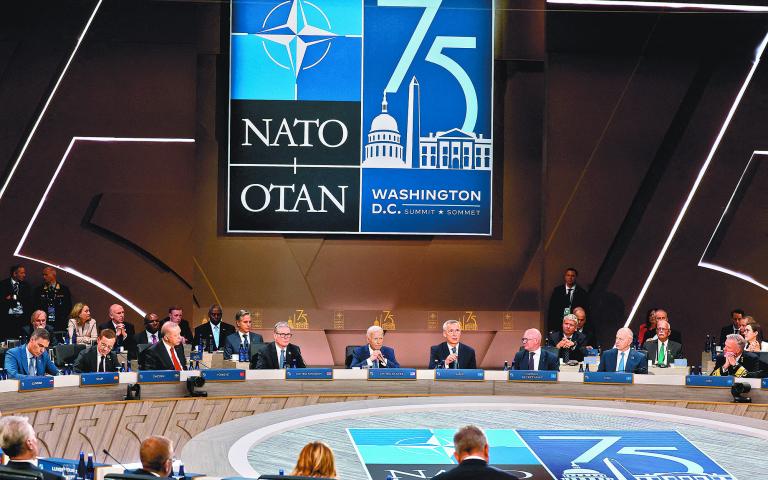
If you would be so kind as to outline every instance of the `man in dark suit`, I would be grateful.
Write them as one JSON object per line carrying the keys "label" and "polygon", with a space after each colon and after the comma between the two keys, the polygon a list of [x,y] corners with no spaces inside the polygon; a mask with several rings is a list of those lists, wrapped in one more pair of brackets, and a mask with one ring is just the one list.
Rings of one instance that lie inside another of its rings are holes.
{"label": "man in dark suit", "polygon": [[556,330],[564,316],[573,312],[574,307],[583,307],[587,313],[589,310],[589,300],[587,291],[575,283],[578,273],[575,268],[569,267],[564,271],[564,284],[554,288],[550,297],[547,317],[548,321],[547,326],[548,331]]}
{"label": "man in dark suit", "polygon": [[251,313],[247,310],[242,309],[235,313],[235,332],[226,337],[224,344],[224,359],[230,359],[234,356],[238,355],[241,345],[243,345],[250,358],[250,345],[253,344],[263,343],[263,337],[259,334],[250,331],[251,327]]}
{"label": "man in dark suit", "polygon": [[179,326],[173,322],[167,322],[161,329],[162,340],[142,352],[139,356],[139,364],[140,370],[175,370],[180,371],[185,369],[186,361],[183,349],[180,330]]}
{"label": "man in dark suit", "polygon": [[518,477],[488,465],[489,461],[489,448],[487,439],[484,433],[480,428],[473,425],[468,425],[458,430],[454,437],[454,456],[459,463],[457,467],[432,477],[433,480],[478,480],[517,479]]}
{"label": "man in dark suit", "polygon": [[740,320],[746,315],[743,309],[737,308],[730,312],[731,318],[731,322],[727,325],[722,328],[720,332],[719,343],[720,346],[724,346],[727,336],[731,334],[740,334]]}
{"label": "man in dark suit", "polygon": [[597,343],[597,334],[593,324],[587,321],[586,311],[581,307],[574,307],[573,312],[577,319],[577,332],[583,334],[585,337],[584,343],[585,349],[593,348]]}
{"label": "man in dark suit", "polygon": [[577,331],[578,319],[574,314],[568,314],[562,320],[562,326],[560,331],[551,332],[548,337],[549,345],[553,346],[558,349],[558,357],[563,359],[564,362],[574,361],[578,362],[583,361],[586,352],[585,343],[586,337],[581,333]]}
{"label": "man in dark suit", "polygon": [[443,335],[447,341],[431,347],[429,369],[442,368],[477,369],[475,353],[474,349],[465,344],[459,342],[461,335],[461,324],[456,320],[447,320],[443,325]]}
{"label": "man in dark suit", "polygon": [[10,459],[6,466],[24,472],[41,472],[45,480],[65,480],[62,475],[44,471],[37,466],[37,458],[39,454],[39,444],[34,429],[26,417],[14,416],[5,416],[0,419],[0,447],[5,455]]}
{"label": "man in dark suit", "polygon": [[26,275],[26,268],[22,265],[13,265],[10,269],[10,276],[0,282],[0,318],[2,322],[0,326],[1,337],[17,339],[21,334],[22,327],[27,324],[27,320],[30,316],[32,312],[32,295],[30,285],[25,281]]}
{"label": "man in dark suit", "polygon": [[513,368],[516,370],[528,370],[559,371],[559,360],[557,356],[550,352],[541,348],[542,335],[538,329],[529,329],[525,331],[522,341],[524,349],[516,353],[514,359]]}
{"label": "man in dark suit", "polygon": [[202,340],[203,347],[208,347],[206,342],[210,341],[212,350],[223,350],[225,341],[228,336],[235,332],[235,328],[232,325],[222,322],[222,308],[218,305],[214,304],[209,308],[208,315],[208,321],[195,328],[195,332],[193,345],[199,345]]}
{"label": "man in dark suit", "polygon": [[55,268],[48,266],[43,269],[43,284],[35,288],[32,295],[34,308],[42,310],[46,312],[48,319],[48,323],[52,324],[55,330],[62,331],[66,329],[70,313],[72,309],[72,301],[69,288],[57,281],[57,272]]}
{"label": "man in dark suit", "polygon": [[193,334],[188,321],[183,318],[183,309],[178,306],[171,306],[168,310],[168,316],[164,318],[160,321],[160,329],[166,322],[171,321],[177,324],[180,328],[182,339],[182,344],[193,344]]}
{"label": "man in dark suit", "polygon": [[36,329],[33,333],[27,344],[18,346],[7,351],[5,357],[5,368],[9,379],[16,379],[28,376],[58,375],[59,371],[51,359],[46,350],[50,342],[50,337],[48,331],[44,329]]}
{"label": "man in dark suit", "polygon": [[668,365],[678,358],[682,358],[683,353],[681,344],[670,339],[671,329],[669,322],[662,320],[657,321],[656,332],[657,330],[657,338],[649,340],[644,343],[644,348],[647,352],[648,359],[655,365]]}
{"label": "man in dark suit", "polygon": [[138,346],[144,344],[152,345],[156,344],[161,340],[159,331],[160,327],[159,315],[152,313],[147,313],[144,318],[144,330],[143,330],[132,337],[129,346],[128,355],[129,359],[138,359]]}
{"label": "man in dark suit", "polygon": [[116,336],[116,342],[114,348],[119,351],[121,348],[127,351],[132,348],[131,343],[135,334],[135,329],[133,325],[125,322],[125,312],[123,307],[118,304],[114,304],[109,307],[108,315],[110,319],[106,322],[98,325],[98,331],[109,329],[114,331]]}
{"label": "man in dark suit", "polygon": [[297,345],[290,343],[293,334],[290,327],[287,322],[278,322],[274,328],[273,335],[274,341],[266,344],[262,350],[251,358],[250,368],[255,369],[306,368],[306,365],[302,357],[300,349]]}
{"label": "man in dark suit", "polygon": [[146,475],[151,478],[170,478],[173,471],[173,461],[174,453],[173,444],[171,440],[163,436],[155,435],[148,438],[141,442],[140,451],[140,460],[143,467],[139,469],[127,470],[124,473]]}
{"label": "man in dark suit", "polygon": [[34,330],[38,328],[44,328],[49,332],[50,342],[49,347],[55,347],[58,342],[55,337],[54,333],[53,326],[47,324],[47,315],[41,310],[37,310],[32,313],[30,323],[26,325],[22,328],[22,337],[26,342],[30,338]]}
{"label": "man in dark suit", "polygon": [[723,353],[717,356],[715,365],[710,375],[717,376],[727,376],[757,378],[762,378],[768,376],[768,366],[761,362],[759,356],[755,353],[743,351],[746,346],[746,341],[740,334],[729,334],[726,338],[725,345],[723,349]]}
{"label": "man in dark suit", "polygon": [[372,326],[367,329],[367,340],[368,344],[354,349],[352,361],[350,367],[377,368],[399,368],[399,364],[396,359],[394,350],[389,347],[383,346],[384,337],[384,333],[382,328],[378,326]]}
{"label": "man in dark suit", "polygon": [[605,351],[601,354],[600,361],[597,371],[602,372],[611,372],[620,371],[628,373],[632,373],[643,374],[647,373],[647,359],[644,353],[630,349],[633,338],[633,332],[628,328],[620,328],[616,333],[615,347]]}
{"label": "man in dark suit", "polygon": [[120,364],[116,355],[112,350],[116,342],[116,333],[110,329],[105,329],[100,331],[96,344],[80,352],[74,363],[73,369],[77,373],[104,372],[115,372],[119,370]]}

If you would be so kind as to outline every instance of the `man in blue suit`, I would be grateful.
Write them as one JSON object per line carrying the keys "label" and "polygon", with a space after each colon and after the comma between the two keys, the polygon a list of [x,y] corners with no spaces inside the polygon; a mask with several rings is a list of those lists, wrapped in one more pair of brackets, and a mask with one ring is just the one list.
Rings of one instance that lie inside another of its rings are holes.
{"label": "man in blue suit", "polygon": [[559,371],[559,360],[558,356],[551,352],[541,348],[542,335],[539,330],[533,328],[525,331],[524,335],[522,339],[523,349],[516,354],[514,358],[513,368],[516,370],[526,370]]}
{"label": "man in blue suit", "polygon": [[50,343],[50,334],[45,328],[38,328],[33,331],[28,343],[11,349],[6,352],[5,361],[5,367],[9,378],[16,379],[29,376],[58,375],[59,372],[46,350]]}
{"label": "man in blue suit", "polygon": [[645,354],[638,351],[630,349],[633,338],[633,332],[628,328],[620,328],[616,333],[615,347],[602,353],[600,359],[600,363],[597,371],[604,372],[610,372],[619,371],[628,373],[647,374],[647,359]]}
{"label": "man in blue suit", "polygon": [[384,332],[382,328],[378,326],[370,326],[367,331],[367,345],[355,348],[353,351],[353,357],[350,367],[375,368],[399,368],[399,364],[396,359],[394,350],[389,347],[383,346],[384,336]]}
{"label": "man in blue suit", "polygon": [[259,334],[250,332],[251,326],[251,313],[247,310],[242,309],[235,313],[236,331],[225,338],[224,347],[224,359],[231,359],[233,355],[239,354],[240,345],[244,345],[250,362],[250,345],[256,343],[263,343],[263,337]]}

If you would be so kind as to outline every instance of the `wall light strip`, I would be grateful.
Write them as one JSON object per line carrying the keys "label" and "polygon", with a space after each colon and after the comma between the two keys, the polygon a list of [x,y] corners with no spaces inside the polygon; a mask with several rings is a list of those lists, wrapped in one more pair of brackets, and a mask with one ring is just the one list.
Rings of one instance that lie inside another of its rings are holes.
{"label": "wall light strip", "polygon": [[59,163],[18,244],[14,252],[15,256],[48,265],[67,272],[84,280],[98,287],[117,298],[142,316],[145,315],[144,311],[137,306],[132,302],[108,286],[89,276],[80,272],[73,268],[64,266],[60,266],[46,260],[39,259],[21,254],[21,249],[27,238],[29,233],[41,210],[64,164],[68,158],[76,142],[80,141],[95,142],[138,142],[161,143],[194,143],[195,139],[179,138],[131,138],[109,137],[81,137],[77,136],[72,138]]}
{"label": "wall light strip", "polygon": [[685,202],[646,280],[624,325],[628,327],[640,306],[649,287],[686,213],[713,158],[749,84],[760,62],[768,41],[768,35],[766,35],[756,50],[756,56],[752,66],[730,109],[707,157],[698,174],[694,183],[689,192]]}
{"label": "wall light strip", "polygon": [[104,0],[98,0],[98,1],[84,27],[62,71],[52,89],[28,136],[25,141],[19,154],[13,164],[5,181],[0,189],[0,202],[17,168],[40,124],[52,100],[69,68],[87,33],[97,13]]}
{"label": "wall light strip", "polygon": [[641,1],[601,0],[547,0],[547,3],[556,4],[594,6],[641,7],[663,8],[678,9],[701,9],[727,11],[744,12],[763,13],[768,12],[768,7],[764,6],[735,4],[710,4],[700,3],[678,2]]}

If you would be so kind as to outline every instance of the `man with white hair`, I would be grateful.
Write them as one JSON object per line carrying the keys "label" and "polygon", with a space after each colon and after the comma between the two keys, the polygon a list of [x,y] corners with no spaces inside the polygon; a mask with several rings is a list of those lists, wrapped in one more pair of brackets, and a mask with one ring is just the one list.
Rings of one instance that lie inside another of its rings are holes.
{"label": "man with white hair", "polygon": [[761,378],[767,375],[766,365],[761,362],[759,356],[754,353],[744,351],[746,345],[746,341],[740,334],[728,334],[726,337],[723,353],[716,358],[715,366],[710,375],[717,376],[727,376],[744,377]]}
{"label": "man with white hair", "polygon": [[528,370],[559,371],[559,362],[558,358],[555,354],[541,348],[541,343],[542,335],[538,329],[533,328],[525,331],[521,341],[524,350],[517,352],[514,358],[513,368],[516,370]]}
{"label": "man with white hair", "polygon": [[621,372],[643,374],[647,373],[647,362],[646,355],[639,351],[630,349],[633,338],[633,332],[628,328],[624,327],[617,331],[614,348],[604,351],[600,357],[600,363],[597,371],[604,372]]}
{"label": "man with white hair", "polygon": [[139,356],[139,365],[141,370],[173,370],[180,371],[185,369],[186,364],[186,360],[182,344],[181,328],[175,322],[167,322],[161,328],[162,341],[160,341],[143,351]]}
{"label": "man with white hair", "polygon": [[0,445],[4,454],[8,456],[10,460],[6,466],[21,472],[36,473],[42,473],[44,480],[65,480],[63,476],[50,472],[43,471],[38,465],[39,445],[34,429],[26,417],[14,416],[8,416],[0,419]]}
{"label": "man with white hair", "polygon": [[356,347],[353,351],[353,358],[350,367],[375,368],[400,368],[399,364],[396,359],[394,349],[383,345],[384,339],[384,332],[382,328],[374,325],[368,328],[366,333],[367,341],[367,345]]}
{"label": "man with white hair", "polygon": [[459,321],[455,320],[447,320],[443,325],[443,335],[446,339],[446,341],[431,347],[429,368],[434,369],[439,367],[448,368],[471,369],[477,368],[476,363],[475,350],[467,345],[459,342],[461,335],[461,325]]}

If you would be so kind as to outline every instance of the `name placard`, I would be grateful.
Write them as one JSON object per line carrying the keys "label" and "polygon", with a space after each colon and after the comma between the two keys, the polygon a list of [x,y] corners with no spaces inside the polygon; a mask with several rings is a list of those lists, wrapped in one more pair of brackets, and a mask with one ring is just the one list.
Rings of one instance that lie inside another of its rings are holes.
{"label": "name placard", "polygon": [[286,380],[319,380],[321,381],[333,379],[333,372],[332,368],[289,368],[285,370],[285,376]]}
{"label": "name placard", "polygon": [[768,388],[768,378],[763,378],[761,381],[761,388],[764,389]]}
{"label": "name placard", "polygon": [[375,369],[368,369],[368,380],[416,380],[416,369],[408,368],[379,368]]}
{"label": "name placard", "polygon": [[634,377],[634,373],[618,372],[584,372],[583,383],[616,384],[633,384]]}
{"label": "name placard", "polygon": [[54,387],[54,381],[53,377],[45,376],[35,376],[31,377],[24,377],[19,379],[19,392],[32,391],[51,389]]}
{"label": "name placard", "polygon": [[[699,387],[722,388],[729,388],[733,386],[734,382],[734,377],[730,376],[715,376],[693,375],[687,375],[685,385],[688,387]],[[764,381],[762,385],[766,385]]]}
{"label": "name placard", "polygon": [[673,366],[678,367],[687,367],[688,363],[687,358],[675,358],[673,362]]}
{"label": "name placard", "polygon": [[138,372],[138,383],[174,383],[180,381],[180,372],[173,370],[147,370]]}
{"label": "name placard", "polygon": [[[51,457],[52,458],[38,458],[38,466],[44,471],[50,472],[70,478],[75,478],[77,474],[77,469],[79,460],[68,459]],[[103,466],[106,464],[100,464],[94,463],[94,466]]]}
{"label": "name placard", "polygon": [[599,356],[585,356],[584,359],[584,364],[587,365],[597,365],[599,362]]}
{"label": "name placard", "polygon": [[192,351],[191,351],[189,356],[189,360],[196,361],[202,361],[203,359],[203,352],[194,350]]}
{"label": "name placard", "polygon": [[485,375],[483,369],[435,369],[435,380],[439,380],[444,381],[444,380],[455,381],[483,381]]}
{"label": "name placard", "polygon": [[110,385],[119,383],[119,374],[115,372],[101,372],[97,373],[80,373],[80,387],[95,386]]}
{"label": "name placard", "polygon": [[207,370],[202,370],[201,375],[206,381],[213,382],[234,382],[245,381],[245,370],[241,369],[209,369]]}
{"label": "name placard", "polygon": [[508,380],[512,382],[547,382],[545,383],[557,382],[558,378],[558,371],[545,371],[523,370],[508,370]]}

